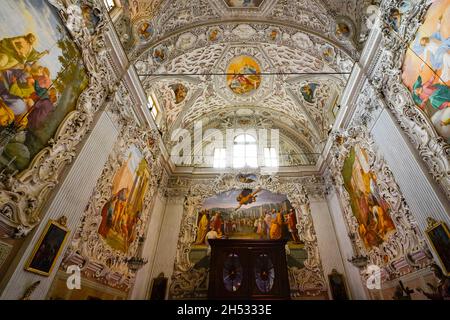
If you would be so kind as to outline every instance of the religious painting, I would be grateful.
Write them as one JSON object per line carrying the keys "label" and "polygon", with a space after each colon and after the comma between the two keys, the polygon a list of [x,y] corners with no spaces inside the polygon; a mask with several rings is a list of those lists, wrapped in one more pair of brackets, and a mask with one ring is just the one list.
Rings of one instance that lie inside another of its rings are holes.
{"label": "religious painting", "polygon": [[395,232],[395,226],[390,216],[392,210],[390,206],[380,193],[378,186],[376,173],[370,167],[366,150],[357,146],[351,149],[349,154],[344,163],[342,174],[345,188],[349,195],[351,208],[353,213],[357,220],[358,224],[358,232],[366,248],[369,249],[380,245],[387,240],[390,235]]}
{"label": "religious painting", "polygon": [[261,83],[261,70],[259,65],[253,57],[243,55],[233,58],[228,66],[227,73],[227,82],[228,86],[234,93],[239,95],[248,94],[258,89]]}
{"label": "religious painting", "polygon": [[153,281],[151,291],[150,300],[165,300],[167,290],[168,282],[168,278],[164,276],[164,273],[161,273],[158,277],[154,278]]}
{"label": "religious painting", "polygon": [[328,275],[329,282],[331,294],[332,294],[332,299],[335,300],[349,300],[349,298],[346,286],[344,277],[342,274],[338,273],[336,269],[333,269],[331,274]]}
{"label": "religious painting", "polygon": [[[275,193],[259,188],[252,189],[248,188],[231,190],[206,199],[203,204],[202,209],[198,213],[196,238],[191,248],[190,260],[198,267],[207,267],[209,250],[208,239],[239,239],[274,240],[284,239],[288,241],[289,250],[288,265],[301,268],[307,257],[304,245],[300,239],[297,228],[297,210],[293,208],[291,204],[285,195]],[[247,178],[252,179],[251,174]]]}
{"label": "religious painting", "polygon": [[348,23],[347,23],[343,21],[339,21],[336,23],[335,30],[335,34],[337,38],[342,39],[347,39],[351,37],[352,35],[352,30]]}
{"label": "religious painting", "polygon": [[141,41],[147,41],[152,37],[154,33],[154,29],[150,22],[144,21],[143,21],[138,24],[136,29],[137,33],[138,36]]}
{"label": "religious painting", "polygon": [[175,96],[175,103],[178,104],[184,101],[187,95],[188,91],[188,90],[185,85],[178,83],[180,84],[176,84],[170,85],[170,87],[173,91]]}
{"label": "religious painting", "polygon": [[441,263],[442,269],[445,275],[450,276],[450,234],[448,228],[444,222],[434,222],[426,231],[427,236],[431,244]]}
{"label": "religious painting", "polygon": [[99,235],[105,240],[108,245],[114,249],[127,252],[130,245],[137,238],[137,231],[144,204],[144,199],[148,186],[150,174],[147,161],[143,157],[140,151],[135,147],[131,147],[128,151],[128,155],[126,160],[117,171],[112,182],[111,196],[101,209],[101,215],[102,219],[98,231]]}
{"label": "religious painting", "polygon": [[336,54],[336,53],[333,47],[327,44],[323,46],[322,46],[320,50],[321,50],[322,57],[324,61],[328,63],[332,63],[334,61]]}
{"label": "religious painting", "polygon": [[450,81],[450,0],[435,0],[427,12],[423,25],[419,29],[414,40],[410,45],[404,61],[402,78],[403,82],[411,92],[414,101],[417,106],[431,121],[437,133],[450,143],[450,91],[449,87]]}
{"label": "religious painting", "polygon": [[252,183],[256,181],[257,180],[257,176],[254,174],[238,174],[237,177],[236,176],[238,182],[245,183]]}
{"label": "religious painting", "polygon": [[388,23],[391,29],[397,32],[398,32],[403,20],[404,15],[414,6],[416,5],[419,0],[404,0],[399,4],[398,8],[392,8],[388,17]]}
{"label": "religious painting", "polygon": [[65,226],[54,220],[50,220],[47,225],[43,233],[37,243],[26,265],[25,269],[38,274],[48,276],[52,271],[57,260],[60,255],[66,241],[69,231]]}
{"label": "religious painting", "polygon": [[224,0],[229,7],[234,8],[258,8],[264,0]]}
{"label": "religious painting", "polygon": [[272,41],[278,41],[281,37],[281,33],[279,29],[275,28],[271,29],[268,32],[269,39]]}
{"label": "religious painting", "polygon": [[212,27],[208,32],[208,40],[212,42],[214,42],[221,39],[222,31],[220,28],[216,27]]}
{"label": "religious painting", "polygon": [[83,19],[85,23],[86,26],[91,34],[95,34],[96,28],[100,21],[100,16],[101,12],[97,9],[85,4],[84,3],[81,7]]}
{"label": "religious painting", "polygon": [[313,103],[315,98],[315,92],[318,86],[318,84],[314,83],[308,83],[300,88],[300,91],[305,101],[310,102],[308,103]]}
{"label": "religious painting", "polygon": [[79,52],[67,33],[57,11],[45,1],[21,0],[3,0],[0,12],[0,20],[2,25],[0,33],[0,134],[2,143],[0,147],[0,171],[11,173],[20,172],[28,167],[33,159],[42,149],[48,145],[48,141],[53,138],[59,126],[69,112],[75,109],[78,97],[87,85],[88,79]]}
{"label": "religious painting", "polygon": [[399,9],[395,8],[393,8],[390,13],[388,17],[388,21],[389,25],[394,31],[398,32],[402,21],[402,14]]}
{"label": "religious painting", "polygon": [[167,47],[160,45],[154,49],[152,54],[153,60],[157,63],[161,63],[165,61],[167,59],[168,51]]}

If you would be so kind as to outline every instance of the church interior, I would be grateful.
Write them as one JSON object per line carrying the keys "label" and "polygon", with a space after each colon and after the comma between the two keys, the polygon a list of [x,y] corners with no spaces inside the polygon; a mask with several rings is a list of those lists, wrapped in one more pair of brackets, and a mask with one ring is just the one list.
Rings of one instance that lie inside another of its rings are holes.
{"label": "church interior", "polygon": [[450,0],[0,0],[0,243],[0,300],[357,300],[450,300]]}

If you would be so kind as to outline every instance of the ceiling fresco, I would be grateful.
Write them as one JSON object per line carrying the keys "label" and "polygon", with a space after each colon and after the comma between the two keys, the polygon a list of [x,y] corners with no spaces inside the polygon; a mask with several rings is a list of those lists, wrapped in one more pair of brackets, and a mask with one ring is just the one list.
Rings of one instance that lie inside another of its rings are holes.
{"label": "ceiling fresco", "polygon": [[[167,139],[175,128],[192,129],[195,121],[211,119],[220,119],[224,121],[240,109],[258,110],[261,121],[271,123],[273,128],[298,128],[289,133],[296,142],[304,141],[309,142],[301,144],[304,151],[320,153],[329,131],[334,122],[339,105],[339,98],[346,84],[354,63],[358,59],[364,38],[367,32],[365,24],[367,7],[374,1],[304,0],[297,1],[277,0],[256,0],[140,1],[125,1],[124,14],[130,22],[128,30],[117,28],[121,37],[128,39],[126,50],[130,59],[134,65],[146,92],[155,97],[163,115],[159,128]],[[226,117],[222,117],[224,110],[229,110]]]}

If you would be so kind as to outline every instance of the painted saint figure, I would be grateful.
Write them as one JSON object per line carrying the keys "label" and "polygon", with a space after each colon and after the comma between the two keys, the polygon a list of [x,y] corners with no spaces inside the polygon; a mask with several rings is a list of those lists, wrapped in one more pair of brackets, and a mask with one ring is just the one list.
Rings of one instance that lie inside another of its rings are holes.
{"label": "painted saint figure", "polygon": [[221,213],[220,212],[216,212],[216,213],[211,219],[210,225],[214,231],[216,231],[220,238],[222,235],[222,226],[223,222],[221,217]]}
{"label": "painted saint figure", "polygon": [[432,67],[435,71],[442,70],[440,78],[444,84],[450,80],[450,37],[444,39],[441,33],[441,29],[442,15],[436,27],[436,31],[431,36],[427,37],[422,37],[414,46],[414,51],[423,57],[423,61],[420,67],[422,71],[428,62],[429,61]]}
{"label": "painted saint figure", "polygon": [[32,63],[37,61],[50,52],[47,50],[40,52],[34,49],[34,45],[36,41],[35,35],[31,33],[27,34],[28,35],[9,38],[5,38],[0,41],[0,71],[6,70],[14,68],[18,68],[22,69],[26,63]]}
{"label": "painted saint figure", "polygon": [[294,209],[291,208],[289,211],[288,216],[287,222],[288,226],[289,233],[291,234],[292,240],[296,243],[300,242],[297,229],[297,221]]}
{"label": "painted saint figure", "polygon": [[195,244],[202,244],[205,242],[205,238],[207,233],[209,229],[209,217],[207,212],[203,212],[200,220],[198,225],[198,229],[197,236]]}
{"label": "painted saint figure", "polygon": [[123,213],[126,207],[127,193],[128,192],[126,188],[122,189],[116,194],[103,206],[101,216],[102,214],[102,221],[100,225],[98,230],[99,234],[103,236],[103,237],[107,237],[109,230],[116,225],[119,218]]}
{"label": "painted saint figure", "polygon": [[270,229],[270,239],[272,240],[276,240],[281,239],[282,235],[282,231],[283,219],[280,211],[278,211],[274,219],[272,219],[272,221]]}

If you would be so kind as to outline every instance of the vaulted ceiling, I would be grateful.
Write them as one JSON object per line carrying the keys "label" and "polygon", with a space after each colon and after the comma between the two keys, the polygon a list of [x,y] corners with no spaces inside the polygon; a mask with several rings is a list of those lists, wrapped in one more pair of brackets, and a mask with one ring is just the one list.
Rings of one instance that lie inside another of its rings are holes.
{"label": "vaulted ceiling", "polygon": [[[205,127],[225,128],[232,124],[252,123],[254,128],[267,127],[280,129],[282,139],[298,147],[290,153],[320,153],[336,115],[339,98],[346,84],[353,65],[357,61],[366,35],[365,12],[370,0],[237,0],[129,0],[124,2],[124,16],[115,24],[124,47],[138,74],[147,93],[155,98],[163,113],[161,128],[167,140],[174,128],[192,128],[195,121],[201,120]],[[255,74],[245,77],[231,77],[235,71]]]}

